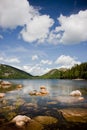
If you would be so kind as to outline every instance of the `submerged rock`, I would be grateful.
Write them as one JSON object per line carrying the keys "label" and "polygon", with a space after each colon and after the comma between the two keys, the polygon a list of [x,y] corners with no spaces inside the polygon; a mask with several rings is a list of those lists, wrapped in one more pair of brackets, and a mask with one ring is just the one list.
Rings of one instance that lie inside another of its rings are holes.
{"label": "submerged rock", "polygon": [[61,111],[64,118],[69,122],[75,122],[73,123],[78,122],[83,123],[87,123],[87,109],[75,108],[69,108],[67,109],[63,109],[59,111]]}
{"label": "submerged rock", "polygon": [[30,120],[29,124],[27,125],[26,130],[44,130],[44,128],[42,124],[34,120]]}
{"label": "submerged rock", "polygon": [[36,95],[41,95],[41,93],[36,90],[34,90],[30,92],[29,91],[29,95],[34,96],[32,95],[38,96]]}
{"label": "submerged rock", "polygon": [[40,89],[40,91],[34,90],[30,92],[29,91],[29,95],[30,95],[33,96],[31,95],[38,96],[43,96],[49,94],[49,92],[47,91],[45,86],[41,86]]}
{"label": "submerged rock", "polygon": [[50,125],[55,124],[59,121],[57,119],[51,116],[38,116],[34,118],[34,120],[44,125]]}
{"label": "submerged rock", "polygon": [[72,91],[70,94],[70,96],[81,96],[82,94],[79,90],[75,90],[76,91]]}
{"label": "submerged rock", "polygon": [[79,97],[78,99],[79,101],[83,101],[84,99],[84,97]]}

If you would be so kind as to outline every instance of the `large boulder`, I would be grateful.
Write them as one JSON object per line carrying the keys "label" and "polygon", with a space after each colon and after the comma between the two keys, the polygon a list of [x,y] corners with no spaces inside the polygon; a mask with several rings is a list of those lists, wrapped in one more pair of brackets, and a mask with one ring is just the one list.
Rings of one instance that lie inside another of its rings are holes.
{"label": "large boulder", "polygon": [[[10,125],[14,123],[17,128],[20,128],[17,130],[43,130],[43,125],[36,121],[24,115],[19,115],[15,117],[14,117],[10,123]],[[14,126],[14,125],[13,124],[13,126]]]}
{"label": "large boulder", "polygon": [[0,98],[3,98],[5,95],[5,93],[0,93]]}
{"label": "large boulder", "polygon": [[45,86],[41,86],[40,89],[40,93],[43,94],[48,94],[49,93],[46,88]]}
{"label": "large boulder", "polygon": [[78,122],[83,123],[87,123],[87,109],[81,108],[69,108],[67,109],[63,109],[59,110],[61,111],[63,116],[66,120],[66,121],[71,122],[75,122],[73,123]]}
{"label": "large boulder", "polygon": [[11,83],[8,81],[0,81],[0,87],[4,89],[7,88],[11,87]]}
{"label": "large boulder", "polygon": [[33,96],[31,95],[37,96],[41,96],[49,94],[49,92],[47,91],[45,86],[41,86],[40,89],[40,91],[34,90],[30,92],[29,91],[29,95],[30,95]]}
{"label": "large boulder", "polygon": [[71,96],[81,96],[82,94],[79,90],[75,90],[71,92],[70,95]]}
{"label": "large boulder", "polygon": [[33,95],[37,96],[42,94],[36,90],[32,90],[34,91],[29,92],[29,95],[33,96]]}
{"label": "large boulder", "polygon": [[41,86],[40,89],[46,89],[46,87],[45,86]]}
{"label": "large boulder", "polygon": [[15,125],[19,127],[23,127],[28,123],[30,122],[28,121],[32,120],[28,117],[24,115],[17,115],[17,116],[13,118],[11,122],[17,124]]}
{"label": "large boulder", "polygon": [[20,84],[19,83],[16,87],[17,89],[21,89],[23,86]]}
{"label": "large boulder", "polygon": [[38,116],[33,119],[41,124],[46,125],[50,125],[55,124],[59,121],[54,117],[50,116]]}
{"label": "large boulder", "polygon": [[8,81],[1,81],[0,84],[3,85],[10,85],[12,84]]}

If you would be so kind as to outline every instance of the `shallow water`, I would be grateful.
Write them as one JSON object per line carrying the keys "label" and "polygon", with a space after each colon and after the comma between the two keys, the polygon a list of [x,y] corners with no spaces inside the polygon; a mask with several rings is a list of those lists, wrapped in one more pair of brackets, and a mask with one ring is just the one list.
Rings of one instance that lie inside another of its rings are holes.
{"label": "shallow water", "polygon": [[[50,80],[8,80],[11,82],[17,84],[22,84],[23,86],[23,88],[19,90],[14,90],[6,92],[6,96],[5,97],[0,99],[0,126],[2,126],[6,123],[13,119],[15,116],[20,114],[30,116],[28,117],[33,118],[40,115],[52,116],[57,118],[58,119],[60,123],[59,127],[63,130],[63,127],[67,122],[63,117],[59,111],[59,110],[66,109],[76,108],[85,110],[86,108],[87,110],[87,81],[85,80],[77,81],[79,80],[57,80],[51,79],[53,80],[48,79]],[[49,95],[41,96],[30,96],[29,93],[30,91],[35,90],[39,91],[41,86],[45,86],[49,92]],[[79,100],[79,98],[77,97],[73,97],[69,96],[70,92],[74,91],[72,90],[80,90],[84,99],[85,100]],[[81,127],[82,128],[87,128],[86,124],[82,124]],[[67,127],[66,129],[68,130],[69,128]],[[55,130],[58,128],[54,128]],[[71,128],[74,129],[74,127]],[[76,126],[77,128],[77,123]]]}

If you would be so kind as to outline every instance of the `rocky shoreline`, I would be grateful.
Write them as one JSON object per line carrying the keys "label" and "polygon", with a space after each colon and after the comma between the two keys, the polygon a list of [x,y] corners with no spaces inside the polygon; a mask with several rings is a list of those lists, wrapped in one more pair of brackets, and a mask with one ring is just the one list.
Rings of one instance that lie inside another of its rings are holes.
{"label": "rocky shoreline", "polygon": [[[86,101],[83,108],[73,107],[75,106],[71,107],[68,106],[64,108],[59,108],[54,106],[61,102],[59,101],[61,100],[64,104],[65,98],[65,96],[63,99],[61,96],[54,100],[45,100],[44,102],[45,105],[40,106],[40,103],[36,102],[33,102],[34,100],[34,98],[39,98],[38,99],[42,97],[42,99],[41,103],[43,103],[43,99],[45,99],[45,96],[49,97],[50,93],[51,92],[48,92],[45,86],[41,86],[39,91],[32,91],[28,94],[29,98],[33,99],[32,102],[27,101],[26,100],[21,98],[22,97],[17,97],[17,99],[15,101],[13,95],[10,97],[9,95],[9,99],[5,98],[6,97],[6,93],[0,93],[0,105],[2,105],[2,107],[0,107],[0,130],[40,130],[73,130],[77,129],[82,130],[86,130],[87,128],[87,105]],[[82,97],[82,93],[78,90],[73,90],[66,98],[66,102],[65,103],[69,101],[69,104],[73,102],[75,103],[80,102],[82,103],[84,99],[84,97]],[[3,89],[7,89],[6,85],[11,87],[12,84],[10,82],[6,82],[5,81],[0,84],[1,89],[3,86]],[[16,90],[21,90],[23,86],[20,84],[19,84],[15,86]],[[13,100],[12,104],[9,104],[8,100],[12,100],[13,98]]]}
{"label": "rocky shoreline", "polygon": [[13,118],[10,122],[6,124],[1,127],[0,126],[0,130],[7,130],[5,129],[12,130],[73,130],[77,128],[80,130],[85,130],[87,127],[87,109],[86,109],[70,108],[68,109],[66,109],[58,110],[59,115],[60,113],[60,117],[59,119],[52,116],[37,116],[33,118],[31,118],[25,115],[18,115]]}

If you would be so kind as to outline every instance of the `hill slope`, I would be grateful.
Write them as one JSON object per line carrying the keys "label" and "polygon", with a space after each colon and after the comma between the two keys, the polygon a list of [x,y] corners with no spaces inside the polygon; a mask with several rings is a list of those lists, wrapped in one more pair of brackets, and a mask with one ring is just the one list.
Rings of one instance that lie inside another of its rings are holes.
{"label": "hill slope", "polygon": [[49,79],[79,79],[77,78],[82,79],[87,79],[87,62],[85,63],[81,63],[83,64],[73,66],[71,69],[64,69],[66,68],[62,69],[54,69],[43,75],[38,78]]}
{"label": "hill slope", "polygon": [[0,64],[0,79],[4,78],[9,79],[22,79],[20,78],[24,79],[27,78],[25,79],[30,78],[30,79],[34,77],[28,73],[18,69],[14,67],[8,65]]}
{"label": "hill slope", "polygon": [[40,77],[40,78],[49,79],[60,79],[61,73],[61,71],[57,69],[54,69],[45,74],[41,76]]}
{"label": "hill slope", "polygon": [[73,66],[71,69],[65,69],[67,68],[61,69],[54,69],[45,74],[41,76],[32,76],[32,75],[28,73],[23,71],[11,66],[0,64],[0,79],[5,79],[3,78],[10,79],[33,79],[31,78],[36,79],[79,79],[77,78],[83,79],[87,79],[87,62],[85,63],[81,63],[83,64]]}

